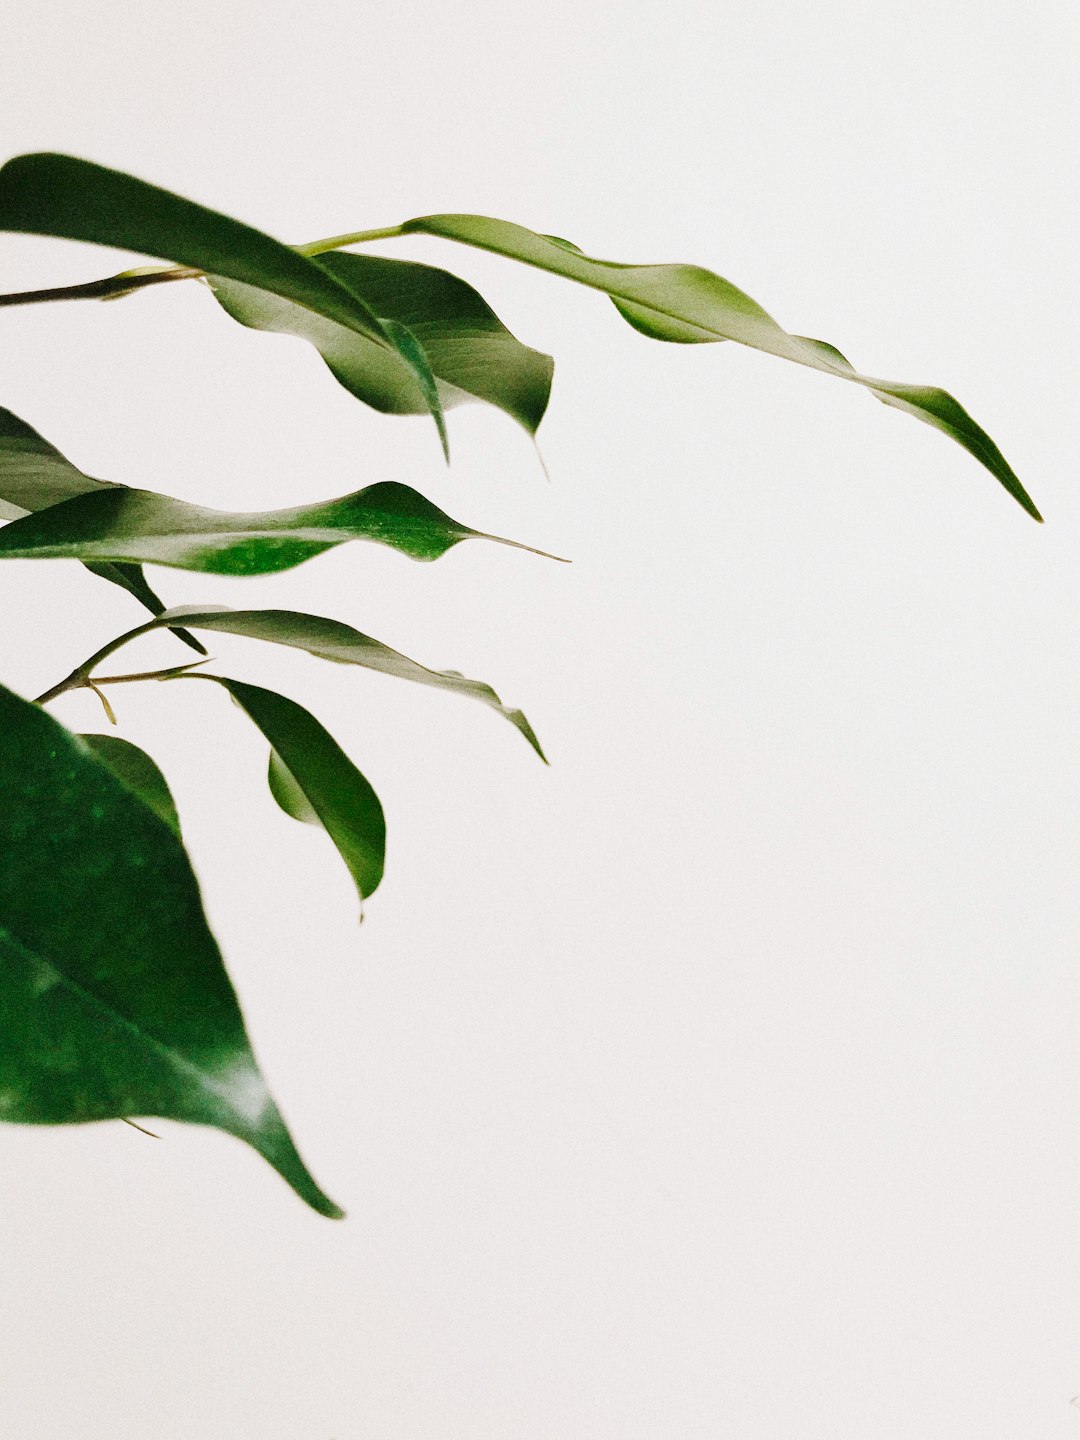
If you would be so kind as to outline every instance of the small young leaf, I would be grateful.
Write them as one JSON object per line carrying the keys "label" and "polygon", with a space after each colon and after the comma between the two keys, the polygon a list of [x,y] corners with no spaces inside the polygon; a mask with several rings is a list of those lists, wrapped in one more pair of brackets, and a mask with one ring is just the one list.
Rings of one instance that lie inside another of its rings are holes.
{"label": "small young leaf", "polygon": [[356,885],[361,901],[371,895],[380,883],[384,870],[386,829],[382,807],[372,787],[317,719],[296,702],[268,689],[219,676],[194,675],[187,678],[211,681],[225,688],[271,744],[269,786],[280,807],[292,817],[324,828],[342,857]]}
{"label": "small young leaf", "polygon": [[[508,331],[478,292],[458,277],[434,267],[389,258],[331,252],[320,256],[320,263],[364,300],[378,317],[403,324],[425,348],[444,408],[479,399],[503,409],[533,435],[543,416],[549,397],[553,365],[551,358],[522,344]],[[413,374],[399,356],[366,343],[337,323],[264,290],[213,275],[207,277],[212,293],[229,315],[249,328],[293,334],[314,345],[340,384],[358,399],[382,411],[401,414],[423,413],[430,407]]]}
{"label": "small young leaf", "polygon": [[103,764],[171,829],[178,839],[182,839],[179,818],[174,801],[165,778],[160,769],[147,753],[132,743],[116,735],[86,732],[79,737],[99,761]]}
{"label": "small young leaf", "polygon": [[270,292],[336,322],[375,347],[395,350],[414,374],[434,418],[446,451],[445,423],[434,380],[422,347],[401,325],[386,327],[346,282],[313,259],[243,223],[126,174],[67,155],[40,153],[17,156],[0,169],[0,230],[48,235],[120,248],[166,259]]}
{"label": "small young leaf", "polygon": [[522,712],[503,705],[495,691],[482,682],[471,680],[454,671],[435,671],[425,667],[340,621],[298,612],[279,610],[247,610],[186,606],[167,610],[156,622],[163,626],[182,624],[195,629],[230,633],[302,649],[323,659],[365,667],[431,687],[469,696],[495,709],[520,731],[545,764],[546,759],[533,729]]}
{"label": "small young leaf", "polygon": [[858,374],[834,347],[786,332],[760,305],[728,281],[703,268],[685,264],[639,265],[603,261],[587,256],[569,242],[531,231],[518,225],[478,215],[450,214],[413,218],[399,227],[401,233],[423,233],[480,248],[548,271],[608,294],[629,324],[651,338],[680,343],[697,343],[730,340],[864,386],[883,402],[908,413],[942,431],[968,450],[1036,520],[1042,520],[1037,508],[993,441],[949,393],[934,387],[895,383]]}
{"label": "small young leaf", "polygon": [[57,1124],[149,1115],[216,1127],[251,1144],[313,1208],[326,1216],[342,1214],[307,1172],[256,1064],[237,1001],[204,914],[195,878],[184,850],[171,829],[75,736],[39,708],[0,686],[0,992],[5,1041],[0,1050],[0,1119],[22,1123]]}
{"label": "small young leaf", "polygon": [[448,516],[416,491],[395,482],[383,482],[330,501],[276,511],[241,513],[217,511],[144,490],[117,486],[70,500],[16,521],[0,530],[0,559],[76,558],[87,562],[144,562],[221,574],[254,575],[286,570],[347,540],[371,540],[390,546],[417,560],[435,560],[463,539],[480,538],[526,550],[533,548],[470,529]]}

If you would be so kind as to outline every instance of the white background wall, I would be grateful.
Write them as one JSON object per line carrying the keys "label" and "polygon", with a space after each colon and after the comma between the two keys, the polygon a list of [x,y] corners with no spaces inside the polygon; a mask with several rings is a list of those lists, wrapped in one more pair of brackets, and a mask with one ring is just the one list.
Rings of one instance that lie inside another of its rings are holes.
{"label": "white background wall", "polygon": [[[574,556],[573,568],[473,544],[426,568],[374,547],[345,547],[286,576],[242,583],[157,571],[169,600],[282,605],[336,615],[430,663],[486,678],[530,715],[554,762],[546,773],[509,726],[469,703],[222,637],[214,649],[231,672],[293,693],[332,728],[381,793],[391,824],[388,875],[359,932],[348,878],[323,838],[280,817],[263,790],[263,746],[211,687],[132,687],[117,695],[124,733],[153,752],[171,776],[207,901],[268,1075],[317,1177],[350,1214],[339,1226],[308,1213],[251,1151],[213,1132],[165,1126],[157,1144],[122,1126],[0,1132],[0,1434],[13,1440],[894,1440],[1067,1440],[1080,1428],[1080,842],[1080,487],[1077,482],[1075,22],[1067,0],[917,0],[901,9],[847,0],[541,6],[325,0],[250,8],[193,0],[176,11],[97,0],[20,6],[6,17],[0,61],[3,150],[62,149],[137,173],[295,241],[440,210],[477,210],[566,235],[600,257],[707,263],[745,288],[793,330],[830,339],[867,372],[950,387],[997,439],[1048,517],[1038,528],[959,447],[854,389],[734,347],[659,347],[629,330],[599,296],[484,255],[416,239],[383,252],[448,263],[481,285],[515,333],[558,357],[542,476],[526,439],[497,412],[455,411],[448,473],[427,422],[379,417],[350,400],[301,344],[233,327],[197,287],[170,287],[115,304],[5,309],[0,320],[0,398],[90,472],[228,508],[301,503],[390,477],[412,482],[463,520]],[[3,681],[32,695],[136,618],[131,604],[73,566],[9,565],[0,574]],[[55,242],[1,237],[2,290],[73,281],[120,269],[122,257]],[[55,707],[71,725],[104,728],[90,695]]]}

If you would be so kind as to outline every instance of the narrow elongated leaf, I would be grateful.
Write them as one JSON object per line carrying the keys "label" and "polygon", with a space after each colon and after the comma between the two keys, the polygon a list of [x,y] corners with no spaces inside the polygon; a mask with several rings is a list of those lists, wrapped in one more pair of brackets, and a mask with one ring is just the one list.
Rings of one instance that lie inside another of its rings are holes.
{"label": "narrow elongated leaf", "polygon": [[[84,495],[113,492],[121,487],[90,477],[76,467],[42,436],[9,410],[0,408],[0,519],[15,519]],[[130,592],[153,614],[159,614],[167,607],[149,585],[139,565],[87,563],[91,572]],[[206,654],[205,648],[193,637],[181,630],[173,632],[199,653]]]}
{"label": "narrow elongated leaf", "polygon": [[433,375],[420,344],[399,324],[384,325],[342,277],[333,275],[321,263],[237,220],[123,173],[63,154],[38,153],[15,157],[0,169],[0,229],[54,236],[115,247],[165,259],[270,292],[341,325],[371,346],[395,351],[414,374],[436,422],[445,451],[445,425]]}
{"label": "narrow elongated leaf", "polygon": [[329,618],[282,610],[231,610],[224,607],[185,607],[174,607],[157,619],[161,626],[180,624],[195,629],[235,634],[301,649],[324,659],[362,667],[474,698],[496,710],[521,732],[541,759],[545,759],[540,743],[522,711],[505,706],[491,687],[452,671],[433,671],[344,623]]}
{"label": "narrow elongated leaf", "polygon": [[99,761],[103,764],[134,794],[153,810],[178,838],[182,838],[178,813],[166,780],[160,769],[147,753],[132,743],[116,735],[87,732],[79,737]]}
{"label": "narrow elongated leaf", "polygon": [[463,539],[481,538],[523,549],[532,548],[476,531],[452,519],[415,490],[395,482],[384,482],[330,501],[277,511],[237,513],[212,510],[145,490],[116,487],[72,499],[16,521],[0,530],[0,559],[70,558],[98,562],[138,561],[220,574],[251,575],[283,571],[348,540],[368,540],[388,545],[417,560],[435,560]]}
{"label": "narrow elongated leaf", "polygon": [[383,877],[386,829],[382,807],[372,787],[318,720],[295,701],[262,687],[218,676],[206,675],[186,677],[213,682],[225,688],[271,744],[268,779],[271,792],[283,810],[292,817],[324,828],[346,864],[362,901],[373,893]]}
{"label": "narrow elongated leaf", "polygon": [[[441,269],[396,259],[332,252],[319,257],[325,268],[364,300],[378,317],[403,324],[425,349],[444,409],[477,399],[498,406],[534,435],[548,403],[553,365],[551,358],[522,344],[505,327],[478,292],[461,279]],[[215,297],[230,316],[248,327],[300,336],[316,347],[339,383],[354,396],[384,412],[406,414],[423,413],[430,407],[410,368],[395,354],[366,343],[340,324],[273,294],[212,274],[207,280]]]}
{"label": "narrow elongated leaf", "polygon": [[198,887],[184,850],[166,823],[95,757],[89,746],[33,704],[0,687],[0,984],[5,1043],[0,1048],[0,1118],[21,1123],[55,1124],[149,1115],[216,1127],[250,1143],[320,1214],[341,1214],[307,1172],[258,1068],[236,999],[202,909]]}
{"label": "narrow elongated leaf", "polygon": [[415,218],[400,226],[400,233],[423,233],[480,248],[554,273],[607,294],[628,322],[648,337],[679,343],[697,343],[730,340],[864,386],[879,399],[941,430],[970,452],[1036,520],[1042,519],[1032,500],[994,442],[951,395],[935,387],[897,383],[861,375],[833,346],[788,333],[757,302],[726,280],[706,269],[686,264],[634,265],[589,258],[569,242],[507,222],[478,215],[448,214]]}

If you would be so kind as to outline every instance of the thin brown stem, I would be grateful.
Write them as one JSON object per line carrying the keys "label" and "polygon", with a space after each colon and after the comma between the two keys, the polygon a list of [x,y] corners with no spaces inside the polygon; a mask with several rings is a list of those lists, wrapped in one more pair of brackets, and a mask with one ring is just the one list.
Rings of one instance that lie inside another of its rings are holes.
{"label": "thin brown stem", "polygon": [[36,698],[34,703],[45,704],[71,690],[85,687],[92,674],[94,667],[127,643],[154,629],[161,628],[161,622],[156,617],[112,640],[92,655],[65,678]]}
{"label": "thin brown stem", "polygon": [[[98,280],[70,286],[0,294],[0,307],[79,299],[100,300],[117,299],[152,285],[180,280],[205,278],[207,272],[196,267],[178,265],[174,266],[130,271]],[[399,225],[340,235],[291,247],[304,256],[311,257],[352,244],[358,244],[397,236],[404,233]]]}

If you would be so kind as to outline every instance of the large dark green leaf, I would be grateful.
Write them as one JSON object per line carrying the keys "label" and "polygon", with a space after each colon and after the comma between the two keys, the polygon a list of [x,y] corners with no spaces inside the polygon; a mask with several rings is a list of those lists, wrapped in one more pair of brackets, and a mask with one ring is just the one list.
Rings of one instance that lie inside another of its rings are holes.
{"label": "large dark green leaf", "polygon": [[[443,270],[406,261],[363,255],[328,253],[320,258],[325,268],[363,298],[375,315],[401,323],[422,343],[434,374],[444,409],[476,399],[501,408],[534,434],[548,402],[553,365],[551,358],[522,344],[508,331],[482,297],[466,282]],[[250,328],[294,334],[314,344],[339,383],[356,397],[382,411],[406,414],[423,413],[429,408],[412,372],[396,354],[371,345],[336,322],[271,293],[216,275],[206,277],[216,299],[232,317]]]}
{"label": "large dark green leaf", "polygon": [[565,241],[485,216],[449,214],[413,218],[399,227],[400,233],[422,233],[478,247],[551,272],[608,294],[631,325],[651,338],[681,343],[697,343],[730,340],[867,387],[881,401],[904,411],[946,433],[978,459],[1031,516],[1042,519],[1030,497],[994,442],[951,395],[935,387],[896,383],[858,374],[833,346],[788,333],[761,306],[728,281],[703,268],[686,264],[634,265],[593,259]]}
{"label": "large dark green leaf", "polygon": [[114,487],[72,499],[16,521],[0,530],[0,559],[71,558],[95,562],[136,561],[229,575],[254,575],[286,570],[347,540],[371,540],[390,546],[418,560],[434,560],[465,538],[482,538],[524,549],[529,547],[478,532],[452,519],[416,491],[395,482],[384,482],[327,502],[275,511],[236,513],[213,510],[145,490]]}
{"label": "large dark green leaf", "polygon": [[[122,487],[85,475],[37,432],[9,410],[0,408],[0,520],[15,519],[84,495],[114,492]],[[140,567],[134,564],[88,563],[87,568],[100,577],[128,591],[153,614],[159,614],[167,607],[149,585]],[[176,634],[199,653],[205,654],[205,648],[193,637],[178,629]]]}
{"label": "large dark green leaf", "polygon": [[195,629],[229,633],[297,648],[327,660],[360,666],[476,699],[501,713],[522,733],[541,759],[545,759],[537,737],[522,711],[505,706],[492,688],[482,682],[471,680],[456,672],[431,670],[345,624],[332,619],[286,610],[242,610],[192,606],[172,608],[156,621],[161,626],[180,624]]}
{"label": "large dark green leaf", "polygon": [[166,780],[160,769],[147,753],[132,743],[116,735],[96,733],[86,733],[79,736],[100,762],[109,768],[127,788],[153,810],[178,838],[182,838],[178,813]]}
{"label": "large dark green leaf", "polygon": [[257,1066],[236,999],[203,912],[198,887],[185,853],[169,826],[93,755],[89,746],[36,706],[0,687],[0,984],[4,1037],[0,1052],[0,1119],[49,1125],[147,1115],[217,1127],[251,1144],[320,1214],[341,1214],[307,1172]]}
{"label": "large dark green leaf", "polygon": [[374,348],[395,351],[409,368],[436,421],[445,450],[445,426],[434,378],[421,346],[399,321],[382,322],[341,276],[332,275],[324,265],[246,224],[125,174],[71,156],[43,153],[18,156],[0,169],[0,229],[54,236],[105,245],[155,256],[269,292],[337,323]]}
{"label": "large dark green leaf", "polygon": [[271,744],[268,778],[270,789],[281,808],[293,818],[324,828],[346,864],[362,900],[374,892],[383,877],[386,829],[382,806],[369,783],[317,719],[297,703],[273,691],[225,677],[203,675],[186,678],[210,681],[224,687]]}

